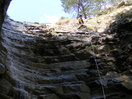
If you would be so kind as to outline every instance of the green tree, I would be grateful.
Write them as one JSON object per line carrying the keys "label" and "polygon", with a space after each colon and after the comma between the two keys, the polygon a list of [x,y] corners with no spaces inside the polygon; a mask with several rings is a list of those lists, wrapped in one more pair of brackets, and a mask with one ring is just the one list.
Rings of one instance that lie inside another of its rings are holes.
{"label": "green tree", "polygon": [[84,18],[87,18],[87,13],[88,9],[87,5],[88,6],[87,2],[88,4],[88,0],[61,0],[62,4],[62,6],[64,9],[64,11],[69,13],[74,11],[78,14],[76,15],[81,14],[83,14]]}
{"label": "green tree", "polygon": [[105,9],[106,8],[110,6],[112,6],[118,2],[120,1],[124,1],[122,0],[61,0],[62,4],[62,8],[63,7],[65,12],[71,13],[72,12],[76,12],[76,15],[82,14],[84,17],[85,18],[87,18],[87,16],[92,15],[96,15],[97,13],[98,12]]}

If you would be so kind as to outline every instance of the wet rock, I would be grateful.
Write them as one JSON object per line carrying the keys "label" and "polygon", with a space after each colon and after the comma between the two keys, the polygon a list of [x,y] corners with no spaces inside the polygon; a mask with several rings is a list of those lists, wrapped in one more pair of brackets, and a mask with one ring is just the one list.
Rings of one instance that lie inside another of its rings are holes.
{"label": "wet rock", "polygon": [[0,63],[0,75],[5,73],[5,66],[4,65]]}

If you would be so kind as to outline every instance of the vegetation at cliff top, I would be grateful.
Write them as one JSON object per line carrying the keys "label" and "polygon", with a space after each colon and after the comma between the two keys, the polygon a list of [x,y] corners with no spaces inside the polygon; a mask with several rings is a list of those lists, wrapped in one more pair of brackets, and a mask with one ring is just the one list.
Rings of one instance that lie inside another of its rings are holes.
{"label": "vegetation at cliff top", "polygon": [[116,5],[120,2],[129,2],[132,0],[61,0],[62,4],[62,8],[63,7],[65,12],[73,14],[76,16],[79,16],[77,15],[82,14],[85,19],[88,17],[98,15],[98,13],[101,14],[99,13],[104,12],[104,10],[108,8]]}

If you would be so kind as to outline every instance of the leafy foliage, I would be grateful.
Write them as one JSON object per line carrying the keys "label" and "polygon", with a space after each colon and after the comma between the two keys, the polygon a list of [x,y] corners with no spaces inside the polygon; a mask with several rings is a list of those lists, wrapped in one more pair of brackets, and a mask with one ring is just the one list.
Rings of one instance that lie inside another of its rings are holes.
{"label": "leafy foliage", "polygon": [[62,4],[62,8],[63,7],[65,12],[69,13],[73,12],[71,13],[75,12],[77,14],[75,15],[81,14],[86,18],[87,16],[96,15],[97,15],[98,12],[100,12],[105,9],[111,6],[113,6],[119,2],[124,1],[122,0],[61,0]]}

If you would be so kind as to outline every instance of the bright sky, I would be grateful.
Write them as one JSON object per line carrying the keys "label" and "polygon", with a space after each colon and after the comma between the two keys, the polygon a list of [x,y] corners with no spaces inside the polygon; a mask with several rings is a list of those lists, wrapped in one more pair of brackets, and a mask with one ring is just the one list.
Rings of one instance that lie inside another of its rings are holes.
{"label": "bright sky", "polygon": [[62,6],[61,5],[61,1],[59,0],[12,0],[8,9],[7,15],[8,13],[9,17],[17,21],[24,21],[33,22],[48,23],[54,22],[59,19],[59,18],[63,16],[64,17],[70,17],[70,15],[65,13],[63,10]]}

